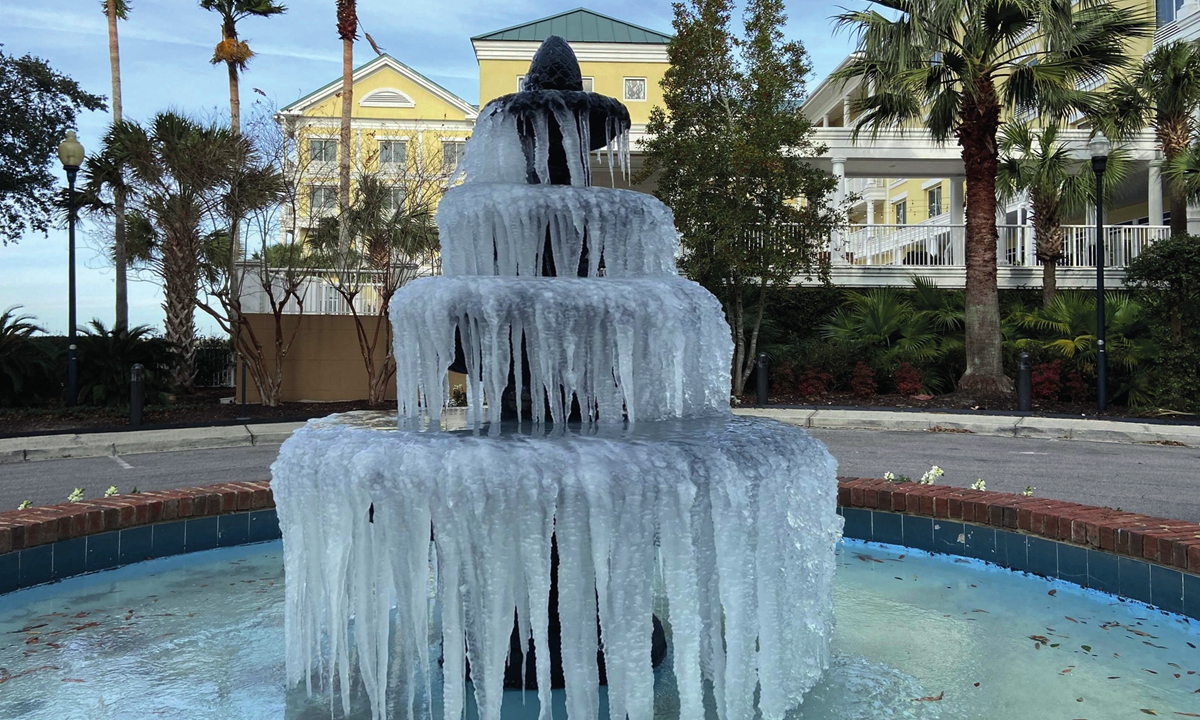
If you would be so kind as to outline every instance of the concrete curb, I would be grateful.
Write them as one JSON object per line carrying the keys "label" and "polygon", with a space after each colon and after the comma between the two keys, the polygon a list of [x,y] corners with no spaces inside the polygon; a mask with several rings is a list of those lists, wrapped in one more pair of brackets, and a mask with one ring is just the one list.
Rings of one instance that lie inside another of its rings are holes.
{"label": "concrete curb", "polygon": [[41,460],[121,455],[170,451],[210,449],[280,443],[305,423],[282,423],[99,433],[90,433],[38,436],[0,439],[0,464],[14,463]]}
{"label": "concrete curb", "polygon": [[[1107,420],[942,413],[759,407],[743,407],[733,410],[738,415],[765,417],[809,428],[886,430],[897,431],[964,433],[994,436],[1103,442],[1180,444],[1200,448],[1200,426],[1158,424]],[[282,423],[157,430],[36,436],[0,439],[0,465],[30,461],[277,444],[287,439],[303,422]]]}
{"label": "concrete curb", "polygon": [[1053,418],[1025,416],[981,415],[927,412],[898,412],[863,410],[792,409],[765,407],[744,407],[734,410],[736,414],[771,418],[809,428],[893,430],[962,433],[997,436],[1101,442],[1177,444],[1200,447],[1200,425],[1175,425],[1093,419]]}

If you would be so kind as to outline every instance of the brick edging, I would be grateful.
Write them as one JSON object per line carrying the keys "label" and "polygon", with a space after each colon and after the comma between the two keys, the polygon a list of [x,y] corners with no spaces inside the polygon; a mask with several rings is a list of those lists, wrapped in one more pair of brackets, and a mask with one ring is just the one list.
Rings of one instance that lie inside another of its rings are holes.
{"label": "brick edging", "polygon": [[271,509],[275,507],[268,481],[258,481],[225,483],[207,486],[119,495],[107,498],[0,512],[0,555],[61,541],[168,521],[222,515],[253,510]]}
{"label": "brick edging", "polygon": [[933,518],[947,519],[1021,532],[1055,541],[1104,551],[1200,575],[1200,524],[1168,519],[1068,502],[996,492],[866,478],[839,478],[838,504],[843,507],[887,511]]}

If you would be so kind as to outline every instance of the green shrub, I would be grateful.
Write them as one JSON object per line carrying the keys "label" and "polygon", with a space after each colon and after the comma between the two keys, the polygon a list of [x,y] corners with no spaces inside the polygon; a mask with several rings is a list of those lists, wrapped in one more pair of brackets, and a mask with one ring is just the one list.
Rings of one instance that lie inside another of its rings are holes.
{"label": "green shrub", "polygon": [[44,343],[38,342],[39,338],[33,337],[35,333],[44,333],[43,329],[35,324],[32,316],[15,314],[19,306],[13,306],[0,314],[0,406],[11,406],[27,404],[40,398],[53,395],[53,381],[54,369],[53,358]]}
{"label": "green shrub", "polygon": [[172,345],[164,339],[153,336],[150,326],[139,326],[129,329],[119,326],[110,330],[99,319],[94,319],[77,338],[79,403],[103,406],[127,406],[130,398],[130,381],[132,366],[139,363],[145,367],[145,398],[147,404],[167,402],[171,388],[167,381],[174,356]]}

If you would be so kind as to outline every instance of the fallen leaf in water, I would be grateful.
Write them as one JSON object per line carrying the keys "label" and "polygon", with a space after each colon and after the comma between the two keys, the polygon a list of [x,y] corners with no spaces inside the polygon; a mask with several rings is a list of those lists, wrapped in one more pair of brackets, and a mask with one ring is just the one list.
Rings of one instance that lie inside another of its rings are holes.
{"label": "fallen leaf in water", "polygon": [[87,616],[88,613],[82,611],[77,614],[73,616],[72,617],[76,619],[82,618]]}
{"label": "fallen leaf in water", "polygon": [[1186,717],[1193,717],[1200,718],[1200,714],[1192,713],[1187,712],[1175,711],[1174,715],[1178,715]]}
{"label": "fallen leaf in water", "polygon": [[49,623],[42,623],[40,624],[27,626],[12,632],[16,633],[22,633],[31,631],[40,628],[44,627]]}
{"label": "fallen leaf in water", "polygon": [[1157,675],[1158,673],[1155,671],[1144,668],[1141,668],[1145,671],[1149,673]]}
{"label": "fallen leaf in water", "polygon": [[941,701],[944,697],[944,690],[936,696],[929,696],[913,699],[917,702],[926,701]]}
{"label": "fallen leaf in water", "polygon": [[973,609],[972,612],[981,613],[987,613],[989,612],[983,609]]}
{"label": "fallen leaf in water", "polygon": [[61,682],[85,683],[85,680],[73,678],[63,678]]}
{"label": "fallen leaf in water", "polygon": [[1081,645],[1081,648],[1086,652],[1091,652],[1092,648],[1088,645]]}
{"label": "fallen leaf in water", "polygon": [[1073,668],[1073,666],[1071,666],[1061,671],[1061,674],[1066,674],[1072,672]]}
{"label": "fallen leaf in water", "polygon": [[1141,712],[1148,715],[1152,715],[1157,716],[1158,714],[1156,711],[1149,709],[1142,708]]}
{"label": "fallen leaf in water", "polygon": [[1126,626],[1126,629],[1130,632],[1142,637],[1146,637],[1157,638],[1154,636],[1149,634],[1131,627]]}
{"label": "fallen leaf in water", "polygon": [[1057,591],[1055,590],[1057,589],[1051,589],[1048,593],[1049,596],[1055,596]]}
{"label": "fallen leaf in water", "polygon": [[1044,636],[1040,635],[1032,635],[1028,637],[1037,642],[1044,644],[1049,644],[1049,639]]}
{"label": "fallen leaf in water", "polygon": [[33,644],[38,644],[39,640],[37,636],[35,636],[28,638],[24,643],[28,645]]}
{"label": "fallen leaf in water", "polygon": [[1190,647],[1194,649],[1196,649],[1196,645],[1190,642],[1185,643]]}
{"label": "fallen leaf in water", "polygon": [[1107,678],[1111,680],[1114,679],[1120,679],[1120,676],[1110,676]]}
{"label": "fallen leaf in water", "polygon": [[1159,646],[1154,644],[1149,641],[1143,641],[1143,644],[1153,647],[1157,649],[1167,649],[1166,646]]}
{"label": "fallen leaf in water", "polygon": [[1070,622],[1078,623],[1079,621],[1074,618],[1070,616],[1064,616],[1067,620],[1072,621]]}
{"label": "fallen leaf in water", "polygon": [[1168,665],[1177,669],[1181,669],[1181,666],[1173,662],[1167,662]]}
{"label": "fallen leaf in water", "polygon": [[974,685],[975,687],[979,687],[980,685],[980,683],[979,682],[975,682]]}
{"label": "fallen leaf in water", "polygon": [[77,631],[92,627],[98,626],[100,622],[93,622],[88,623],[75,627],[69,629],[73,631]]}

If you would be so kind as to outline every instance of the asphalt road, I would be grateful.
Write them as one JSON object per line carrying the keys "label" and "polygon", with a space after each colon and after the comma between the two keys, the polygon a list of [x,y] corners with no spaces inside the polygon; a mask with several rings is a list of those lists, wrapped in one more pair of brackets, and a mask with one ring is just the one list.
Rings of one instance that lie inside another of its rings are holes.
{"label": "asphalt road", "polygon": [[[839,475],[876,478],[888,471],[917,478],[935,464],[946,471],[939,483],[964,487],[983,477],[989,490],[1017,492],[1032,484],[1037,496],[1111,507],[1200,523],[1200,448],[1007,438],[965,434],[814,429],[839,461]],[[86,497],[99,497],[112,484],[121,491],[166,489],[238,480],[266,479],[279,446],[266,446],[33,462],[0,466],[0,509],[14,508],[26,498],[37,505],[64,502],[73,488],[84,487]]]}

